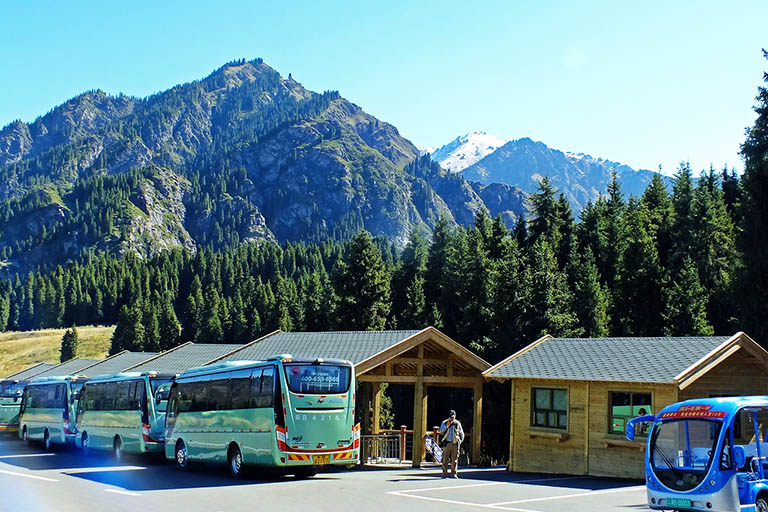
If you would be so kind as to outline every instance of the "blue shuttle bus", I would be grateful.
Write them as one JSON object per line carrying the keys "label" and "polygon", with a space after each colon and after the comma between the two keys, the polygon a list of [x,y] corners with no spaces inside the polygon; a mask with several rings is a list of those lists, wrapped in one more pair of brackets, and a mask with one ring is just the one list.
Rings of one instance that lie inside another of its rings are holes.
{"label": "blue shuttle bus", "polygon": [[648,505],[651,509],[662,510],[716,512],[768,512],[768,396],[698,399],[668,405],[655,416],[651,415],[635,418],[629,421],[626,428],[626,437],[632,441],[637,423],[644,423],[649,429],[645,461],[645,470]]}

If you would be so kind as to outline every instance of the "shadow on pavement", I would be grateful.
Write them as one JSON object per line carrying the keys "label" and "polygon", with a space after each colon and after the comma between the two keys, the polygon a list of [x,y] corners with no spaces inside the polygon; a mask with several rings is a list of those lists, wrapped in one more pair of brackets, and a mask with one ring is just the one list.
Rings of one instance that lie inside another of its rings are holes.
{"label": "shadow on pavement", "polygon": [[[491,468],[459,468],[459,481],[514,483],[529,485],[540,485],[548,487],[557,487],[569,489],[590,490],[601,490],[635,486],[644,484],[644,480],[638,480],[607,478],[585,476],[520,473],[509,473],[503,466]],[[442,471],[437,468],[428,468],[399,474],[397,478],[387,479],[390,482],[441,480]]]}

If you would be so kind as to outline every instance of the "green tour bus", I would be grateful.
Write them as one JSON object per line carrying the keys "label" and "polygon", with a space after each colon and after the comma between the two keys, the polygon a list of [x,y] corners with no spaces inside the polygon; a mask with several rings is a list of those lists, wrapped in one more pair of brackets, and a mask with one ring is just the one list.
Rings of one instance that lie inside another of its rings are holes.
{"label": "green tour bus", "polygon": [[17,432],[19,424],[19,415],[22,396],[26,381],[10,380],[5,380],[0,383],[0,432]]}
{"label": "green tour bus", "polygon": [[165,444],[166,458],[175,460],[180,468],[185,469],[191,461],[226,462],[232,477],[239,477],[245,465],[276,469],[302,477],[313,476],[321,466],[338,465],[347,466],[356,464],[359,459],[359,425],[354,424],[355,385],[354,368],[350,362],[336,359],[294,359],[289,355],[280,355],[261,361],[235,361],[187,370],[179,376],[171,387],[166,421]]}
{"label": "green tour bus", "polygon": [[120,460],[124,453],[162,452],[167,398],[167,392],[164,398],[157,391],[161,386],[170,384],[175,376],[158,374],[154,372],[132,372],[101,376],[91,379],[85,384],[80,392],[77,411],[77,427],[76,446],[86,452],[92,449],[101,450],[111,450],[115,459]]}
{"label": "green tour bus", "polygon": [[81,376],[54,376],[35,379],[26,385],[21,401],[19,425],[19,437],[25,441],[36,440],[42,441],[46,451],[50,450],[52,443],[59,444],[74,442],[75,436],[75,415],[78,393],[88,378]]}

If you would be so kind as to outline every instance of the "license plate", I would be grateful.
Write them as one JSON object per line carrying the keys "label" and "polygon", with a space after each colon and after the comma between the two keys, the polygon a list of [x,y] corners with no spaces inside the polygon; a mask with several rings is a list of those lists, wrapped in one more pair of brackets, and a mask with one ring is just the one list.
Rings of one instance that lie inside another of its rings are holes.
{"label": "license plate", "polygon": [[330,463],[330,456],[328,455],[313,455],[313,464],[318,465],[326,465]]}
{"label": "license plate", "polygon": [[671,507],[682,507],[689,508],[693,505],[691,499],[673,498],[668,498],[666,501],[666,506]]}

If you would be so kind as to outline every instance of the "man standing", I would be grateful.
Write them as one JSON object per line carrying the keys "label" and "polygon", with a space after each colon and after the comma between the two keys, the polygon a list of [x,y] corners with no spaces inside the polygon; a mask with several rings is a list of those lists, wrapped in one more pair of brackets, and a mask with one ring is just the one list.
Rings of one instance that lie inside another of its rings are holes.
{"label": "man standing", "polygon": [[459,450],[460,445],[464,438],[464,433],[461,424],[456,418],[456,414],[454,410],[450,410],[449,418],[443,421],[439,429],[440,437],[440,444],[443,450],[442,459],[442,478],[447,478],[448,474],[448,465],[451,464],[451,473],[453,478],[458,478],[457,470]]}

